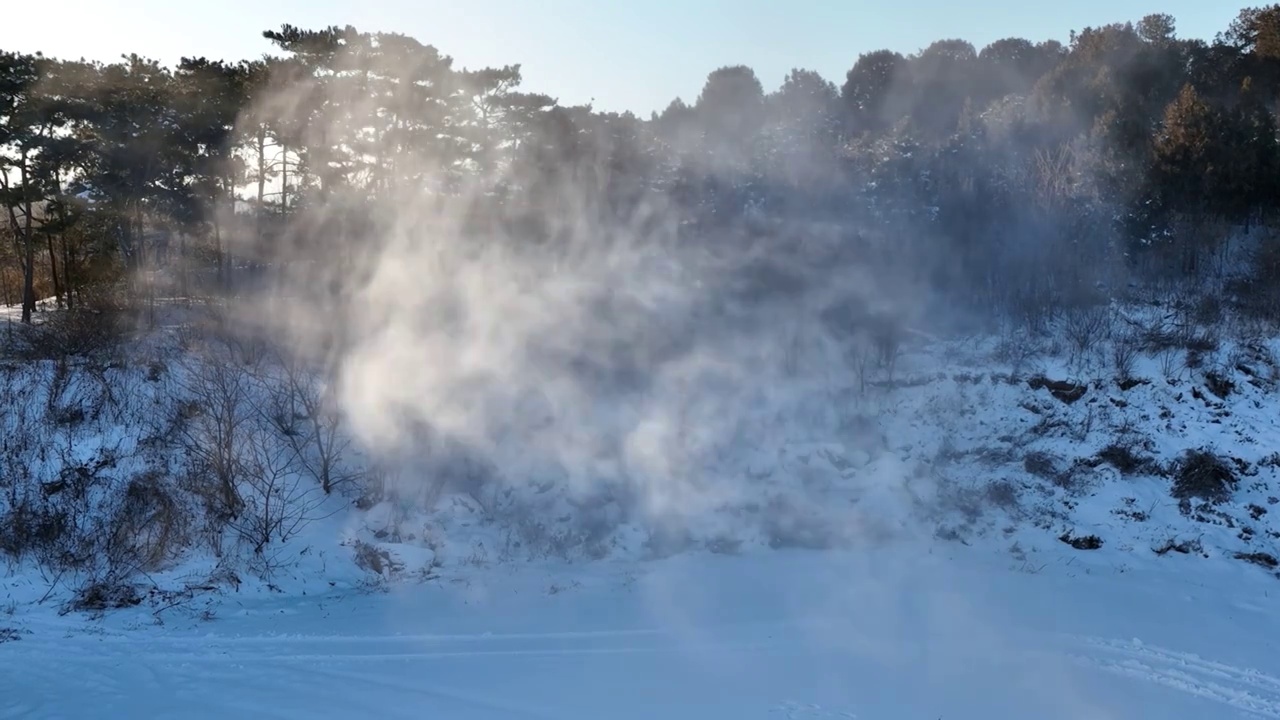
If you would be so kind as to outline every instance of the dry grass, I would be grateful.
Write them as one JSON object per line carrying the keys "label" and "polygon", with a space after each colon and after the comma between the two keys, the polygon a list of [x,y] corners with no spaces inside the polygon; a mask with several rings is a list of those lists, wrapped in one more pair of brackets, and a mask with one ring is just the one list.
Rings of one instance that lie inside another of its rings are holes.
{"label": "dry grass", "polygon": [[1212,452],[1204,449],[1188,450],[1173,466],[1174,483],[1172,493],[1173,497],[1180,499],[1196,498],[1215,503],[1223,502],[1229,499],[1238,483],[1238,479],[1231,463]]}

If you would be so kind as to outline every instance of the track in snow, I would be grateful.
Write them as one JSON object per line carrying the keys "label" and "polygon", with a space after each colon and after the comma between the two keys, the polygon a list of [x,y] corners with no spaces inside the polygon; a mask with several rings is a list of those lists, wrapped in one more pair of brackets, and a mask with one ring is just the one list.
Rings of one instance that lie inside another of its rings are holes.
{"label": "track in snow", "polygon": [[856,720],[859,716],[854,712],[830,710],[816,704],[787,701],[773,708],[773,712],[786,720]]}
{"label": "track in snow", "polygon": [[[578,680],[563,673],[606,668],[593,682],[612,684],[622,680],[653,692],[692,670],[688,657],[735,658],[784,681],[768,689],[776,699],[755,698],[757,711],[738,716],[777,720],[898,720],[909,715],[886,715],[882,703],[850,703],[852,699],[786,694],[790,664],[804,664],[806,650],[789,639],[791,626],[762,624],[707,628],[707,637],[693,643],[661,630],[636,630],[493,634],[340,635],[152,636],[145,634],[26,638],[6,646],[28,686],[47,690],[9,705],[0,700],[0,718],[73,717],[95,705],[77,707],[53,689],[72,677],[98,708],[152,717],[217,716],[247,711],[266,718],[347,717],[366,712],[392,717],[437,713],[459,718],[520,718],[538,720],[588,717],[528,689],[561,676],[564,694],[575,691]],[[1280,718],[1280,677],[1145,643],[1090,636],[1071,636],[1026,654],[1028,659],[1061,658],[1123,680],[1121,694],[1131,681],[1164,687],[1222,707],[1221,717]],[[876,693],[875,682],[858,682],[868,659],[850,656],[832,657],[864,696]],[[732,669],[717,679],[730,681],[717,689],[692,695],[689,704],[702,704],[733,687]],[[532,671],[533,681],[500,682],[498,692],[489,692],[495,677],[517,678]],[[133,705],[141,693],[150,704]],[[722,717],[713,713],[680,717]]]}
{"label": "track in snow", "polygon": [[1088,649],[1088,655],[1073,655],[1078,662],[1118,675],[1164,686],[1262,718],[1280,718],[1280,678],[1251,668],[1243,668],[1203,658],[1195,654],[1176,651],[1134,640],[1126,641],[1092,637],[1076,639]]}

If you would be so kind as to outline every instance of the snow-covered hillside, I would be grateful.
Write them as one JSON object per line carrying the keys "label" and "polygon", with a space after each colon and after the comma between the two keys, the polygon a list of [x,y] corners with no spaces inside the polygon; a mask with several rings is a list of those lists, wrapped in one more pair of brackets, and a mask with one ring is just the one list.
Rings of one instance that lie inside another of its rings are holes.
{"label": "snow-covered hillside", "polygon": [[[0,587],[0,676],[22,680],[0,703],[0,717],[225,717],[638,717],[715,718],[1280,717],[1280,671],[1271,601],[1280,553],[1280,342],[1234,328],[1216,336],[1164,333],[1163,310],[1115,309],[1108,333],[952,339],[919,336],[889,365],[832,360],[853,351],[822,341],[797,353],[809,365],[730,403],[737,415],[709,439],[696,437],[696,423],[670,431],[698,446],[666,477],[589,481],[523,458],[513,444],[482,466],[432,466],[440,475],[342,483],[324,493],[313,461],[273,465],[289,436],[246,434],[260,470],[280,470],[271,486],[245,485],[241,518],[267,517],[266,540],[243,518],[215,533],[192,457],[220,428],[208,400],[235,391],[262,408],[284,377],[278,367],[237,345],[231,356],[262,368],[249,375],[210,375],[215,356],[192,352],[189,331],[170,327],[114,365],[85,360],[15,362],[4,369],[7,566]],[[373,467],[353,442],[330,471],[333,478]],[[254,428],[283,428],[273,410]],[[690,418],[729,407],[689,407]],[[39,544],[42,533],[76,542]]]}

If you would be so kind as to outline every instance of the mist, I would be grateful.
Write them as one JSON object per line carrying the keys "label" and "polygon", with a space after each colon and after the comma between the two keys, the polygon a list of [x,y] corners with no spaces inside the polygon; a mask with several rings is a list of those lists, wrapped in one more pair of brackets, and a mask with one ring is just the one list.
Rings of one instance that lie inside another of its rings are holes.
{"label": "mist", "polygon": [[[800,256],[769,228],[720,230],[721,238],[703,242],[689,226],[692,214],[662,190],[623,194],[613,164],[626,149],[607,135],[577,129],[572,109],[549,109],[527,137],[509,137],[507,128],[467,127],[485,133],[479,149],[507,155],[497,170],[441,195],[449,181],[437,158],[399,154],[394,147],[365,143],[360,151],[374,180],[374,193],[338,168],[320,178],[323,202],[303,210],[282,232],[309,261],[281,276],[270,300],[251,299],[250,305],[273,308],[269,320],[280,329],[320,328],[319,337],[295,337],[304,355],[323,351],[344,413],[364,450],[395,467],[401,493],[451,474],[455,490],[476,491],[484,482],[527,487],[552,480],[578,494],[616,502],[625,518],[677,525],[753,496],[748,480],[723,476],[725,458],[745,443],[767,448],[769,430],[759,419],[792,412],[791,388],[827,381],[831,362],[844,362],[828,320],[834,307],[853,302],[852,313],[882,296],[870,277],[811,238]],[[405,67],[399,54],[385,60],[380,38],[328,60],[337,70],[327,82],[270,90],[256,107],[308,108],[309,117],[286,120],[315,137],[342,137],[353,117],[376,117],[382,108],[407,104],[422,86],[402,83],[371,107],[362,87],[342,83],[347,67],[374,78],[429,76],[442,85],[488,81],[467,75],[439,81],[445,61],[426,50],[426,68]],[[739,166],[730,147],[711,156],[712,169]],[[317,253],[304,246],[318,228],[325,237]],[[532,104],[522,97],[503,101],[518,106]],[[637,129],[634,118],[615,121]]]}
{"label": "mist", "polygon": [[[841,208],[820,189],[845,171],[816,148],[834,136],[836,89],[815,76],[794,74],[782,94],[798,112],[774,111],[748,68],[714,72],[687,121],[699,129],[671,128],[676,157],[713,199],[683,202],[679,185],[628,187],[621,161],[634,158],[619,130],[648,133],[635,118],[593,118],[586,109],[550,107],[519,136],[500,124],[483,135],[477,151],[502,156],[491,171],[454,184],[437,159],[400,154],[394,132],[361,145],[355,162],[367,162],[370,181],[354,182],[346,168],[317,169],[320,202],[301,209],[281,232],[297,242],[268,298],[249,298],[278,331],[291,334],[296,352],[324,359],[340,409],[360,447],[382,471],[386,498],[428,505],[445,494],[461,493],[534,546],[544,524],[569,511],[568,556],[610,554],[627,527],[640,527],[649,558],[700,548],[731,551],[741,544],[921,554],[954,501],[920,459],[900,458],[893,448],[939,442],[932,427],[888,435],[876,418],[888,399],[866,383],[892,383],[902,347],[946,335],[981,310],[949,308],[935,269],[958,263],[951,251],[927,246],[937,233],[913,214],[877,218],[875,207]],[[851,645],[930,674],[932,683],[963,672],[973,652],[1001,653],[999,610],[978,611],[968,578],[952,578],[946,598],[911,573],[888,573],[852,559],[827,592],[786,608],[791,617],[829,616],[846,602],[865,608],[861,621],[798,640],[816,649]],[[363,77],[416,77],[399,56],[382,60],[376,35],[326,61],[338,69],[327,83],[275,89],[255,101],[264,107],[307,108],[307,134],[331,140],[350,132],[351,118],[375,117],[420,88],[403,84],[368,109]],[[717,592],[693,580],[651,590],[649,613],[690,640],[700,637],[696,596]],[[1030,662],[1022,671],[1042,707],[1083,711],[1066,668]],[[904,622],[955,628],[918,648],[897,647],[880,629]],[[752,146],[769,125],[803,139],[761,169]],[[831,447],[863,453],[864,465],[842,475],[811,466],[807,456]],[[748,667],[752,660],[713,653],[703,661]],[[776,210],[767,194],[785,186],[794,195]],[[522,109],[546,100],[519,96],[505,102]],[[466,74],[439,84],[476,82]],[[360,76],[354,89],[340,79]]]}

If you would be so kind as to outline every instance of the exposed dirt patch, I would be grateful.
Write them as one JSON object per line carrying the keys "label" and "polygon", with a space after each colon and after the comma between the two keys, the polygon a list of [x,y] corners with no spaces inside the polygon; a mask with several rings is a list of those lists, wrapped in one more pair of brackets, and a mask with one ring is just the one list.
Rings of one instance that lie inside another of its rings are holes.
{"label": "exposed dirt patch", "polygon": [[1163,544],[1157,547],[1152,548],[1154,553],[1160,556],[1166,555],[1170,552],[1176,552],[1180,554],[1188,555],[1192,553],[1203,554],[1203,549],[1199,540],[1177,541],[1171,538]]}
{"label": "exposed dirt patch", "polygon": [[1093,550],[1100,549],[1104,544],[1101,538],[1096,535],[1074,536],[1069,531],[1062,534],[1058,539],[1078,550]]}
{"label": "exposed dirt patch", "polygon": [[1072,382],[1051,380],[1043,376],[1037,376],[1028,380],[1028,385],[1032,390],[1047,389],[1053,397],[1067,404],[1072,404],[1084,396],[1088,389],[1087,385],[1071,383]]}
{"label": "exposed dirt patch", "polygon": [[1212,393],[1221,399],[1226,399],[1235,389],[1235,384],[1231,379],[1215,371],[1210,371],[1205,374],[1205,381],[1207,389]]}
{"label": "exposed dirt patch", "polygon": [[1252,553],[1236,553],[1234,557],[1240,560],[1261,566],[1268,569],[1275,569],[1280,566],[1280,560],[1278,560],[1272,555],[1268,553],[1258,552]]}
{"label": "exposed dirt patch", "polygon": [[1146,379],[1129,377],[1130,378],[1121,378],[1116,381],[1118,387],[1123,391],[1128,391],[1140,385],[1149,385],[1151,381]]}

